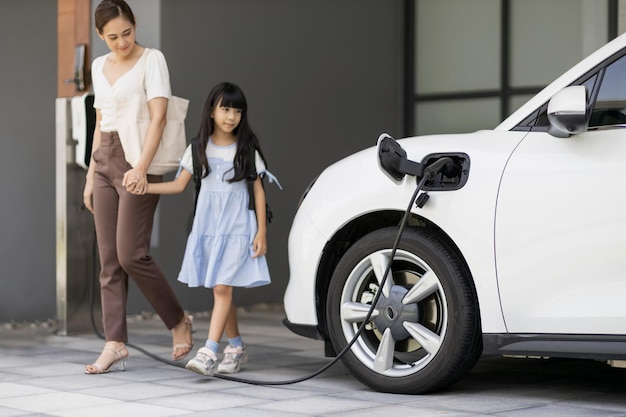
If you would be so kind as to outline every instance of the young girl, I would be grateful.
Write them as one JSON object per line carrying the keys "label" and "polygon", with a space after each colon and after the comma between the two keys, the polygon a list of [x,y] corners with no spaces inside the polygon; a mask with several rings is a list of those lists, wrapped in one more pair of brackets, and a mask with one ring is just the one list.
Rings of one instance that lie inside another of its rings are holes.
{"label": "young girl", "polygon": [[[214,87],[206,101],[198,135],[199,143],[197,156],[202,166],[202,178],[192,230],[189,236],[178,280],[192,287],[213,288],[214,303],[207,340],[204,347],[199,348],[196,356],[187,363],[186,368],[200,374],[210,376],[215,373],[219,343],[225,330],[229,343],[224,352],[224,357],[216,370],[221,373],[236,373],[248,359],[247,352],[239,333],[235,307],[232,300],[233,287],[254,287],[269,284],[270,278],[265,256],[267,250],[266,233],[266,201],[261,176],[267,175],[271,183],[276,180],[266,169],[266,164],[260,148],[258,139],[249,126],[247,118],[247,102],[241,89],[235,84],[224,82]],[[180,172],[173,182],[147,184],[147,193],[170,194],[182,192],[192,178],[193,172],[192,149],[190,145],[182,158]],[[253,196],[254,207],[248,207]]]}

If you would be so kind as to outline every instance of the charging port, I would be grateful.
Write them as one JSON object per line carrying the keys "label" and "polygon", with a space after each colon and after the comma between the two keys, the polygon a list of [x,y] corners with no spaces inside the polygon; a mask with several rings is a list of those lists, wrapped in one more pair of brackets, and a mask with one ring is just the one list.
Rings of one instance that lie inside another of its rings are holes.
{"label": "charging port", "polygon": [[470,159],[468,155],[464,153],[439,153],[427,155],[421,162],[425,167],[429,165],[443,157],[447,157],[453,160],[453,164],[440,172],[430,181],[423,188],[424,191],[450,191],[457,190],[463,187],[467,181],[469,175],[470,163]]}

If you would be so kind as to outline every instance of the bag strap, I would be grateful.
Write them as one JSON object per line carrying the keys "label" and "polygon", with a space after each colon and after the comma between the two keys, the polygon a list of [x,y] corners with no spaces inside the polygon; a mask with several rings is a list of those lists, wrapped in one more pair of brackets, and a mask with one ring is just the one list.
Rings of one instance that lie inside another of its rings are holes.
{"label": "bag strap", "polygon": [[[247,186],[249,197],[249,210],[256,210],[255,202],[254,187],[254,182],[258,176],[255,171],[253,179],[253,175],[249,175],[249,179],[247,181]],[[271,223],[273,218],[273,214],[266,200],[266,215],[267,223]],[[252,153],[252,160],[256,160],[256,149],[253,148],[251,151]],[[265,190],[264,178],[266,177],[264,175],[260,175],[261,180],[261,184]]]}
{"label": "bag strap", "polygon": [[192,138],[191,141],[192,165],[193,167],[193,179],[195,186],[194,214],[195,215],[196,208],[201,185],[202,175],[201,177],[202,170],[201,163],[199,159],[198,147],[199,145],[199,138]]}
{"label": "bag strap", "polygon": [[[257,177],[256,171],[252,172],[247,172],[247,188],[249,196],[249,203],[248,210],[255,210],[255,203],[254,186],[254,182]],[[256,150],[253,146],[252,149],[249,151],[251,155],[248,156],[255,162]],[[252,165],[255,166],[255,164]]]}
{"label": "bag strap", "polygon": [[[249,197],[249,205],[248,210],[256,210],[255,206],[254,185],[256,178],[253,180],[247,180],[247,186]],[[268,203],[266,201],[266,218],[268,223],[271,223],[273,218],[273,214]],[[260,175],[261,183],[264,189],[265,189],[264,179],[264,175]]]}
{"label": "bag strap", "polygon": [[150,51],[150,49],[146,47],[145,46],[145,50],[143,52],[136,65],[140,65],[140,82],[138,86],[138,92],[140,93],[144,92],[145,94],[145,83],[146,63],[147,57]]}

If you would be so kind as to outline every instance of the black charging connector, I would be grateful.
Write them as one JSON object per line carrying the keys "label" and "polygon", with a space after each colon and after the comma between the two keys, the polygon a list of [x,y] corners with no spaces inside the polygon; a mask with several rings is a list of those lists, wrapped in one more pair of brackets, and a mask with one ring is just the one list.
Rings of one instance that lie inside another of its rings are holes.
{"label": "black charging connector", "polygon": [[416,200],[415,206],[418,208],[422,209],[429,199],[430,198],[427,192],[423,192],[425,193],[421,193]]}

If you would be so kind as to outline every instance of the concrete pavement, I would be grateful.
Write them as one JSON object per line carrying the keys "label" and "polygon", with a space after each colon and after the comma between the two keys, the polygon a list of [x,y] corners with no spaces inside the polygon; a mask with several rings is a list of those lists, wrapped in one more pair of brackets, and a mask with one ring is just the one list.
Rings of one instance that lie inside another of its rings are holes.
{"label": "concrete pavement", "polygon": [[[483,357],[468,376],[447,391],[423,396],[399,395],[374,392],[354,379],[340,362],[312,380],[282,386],[255,386],[214,378],[205,378],[180,368],[157,361],[131,347],[127,371],[98,375],[83,375],[84,365],[96,359],[104,342],[93,333],[75,336],[57,336],[53,329],[40,326],[4,326],[0,331],[0,417],[17,416],[226,416],[372,416],[558,416],[626,416],[626,370],[611,368],[600,362],[573,360],[541,360]],[[253,309],[240,313],[240,329],[249,349],[251,361],[237,376],[255,380],[289,380],[307,375],[329,362],[323,355],[323,343],[293,335],[281,323],[284,313],[275,309]],[[171,341],[169,333],[157,318],[129,318],[129,331],[132,343],[164,358],[169,358]],[[206,337],[209,318],[207,314],[194,316],[196,348]]]}

